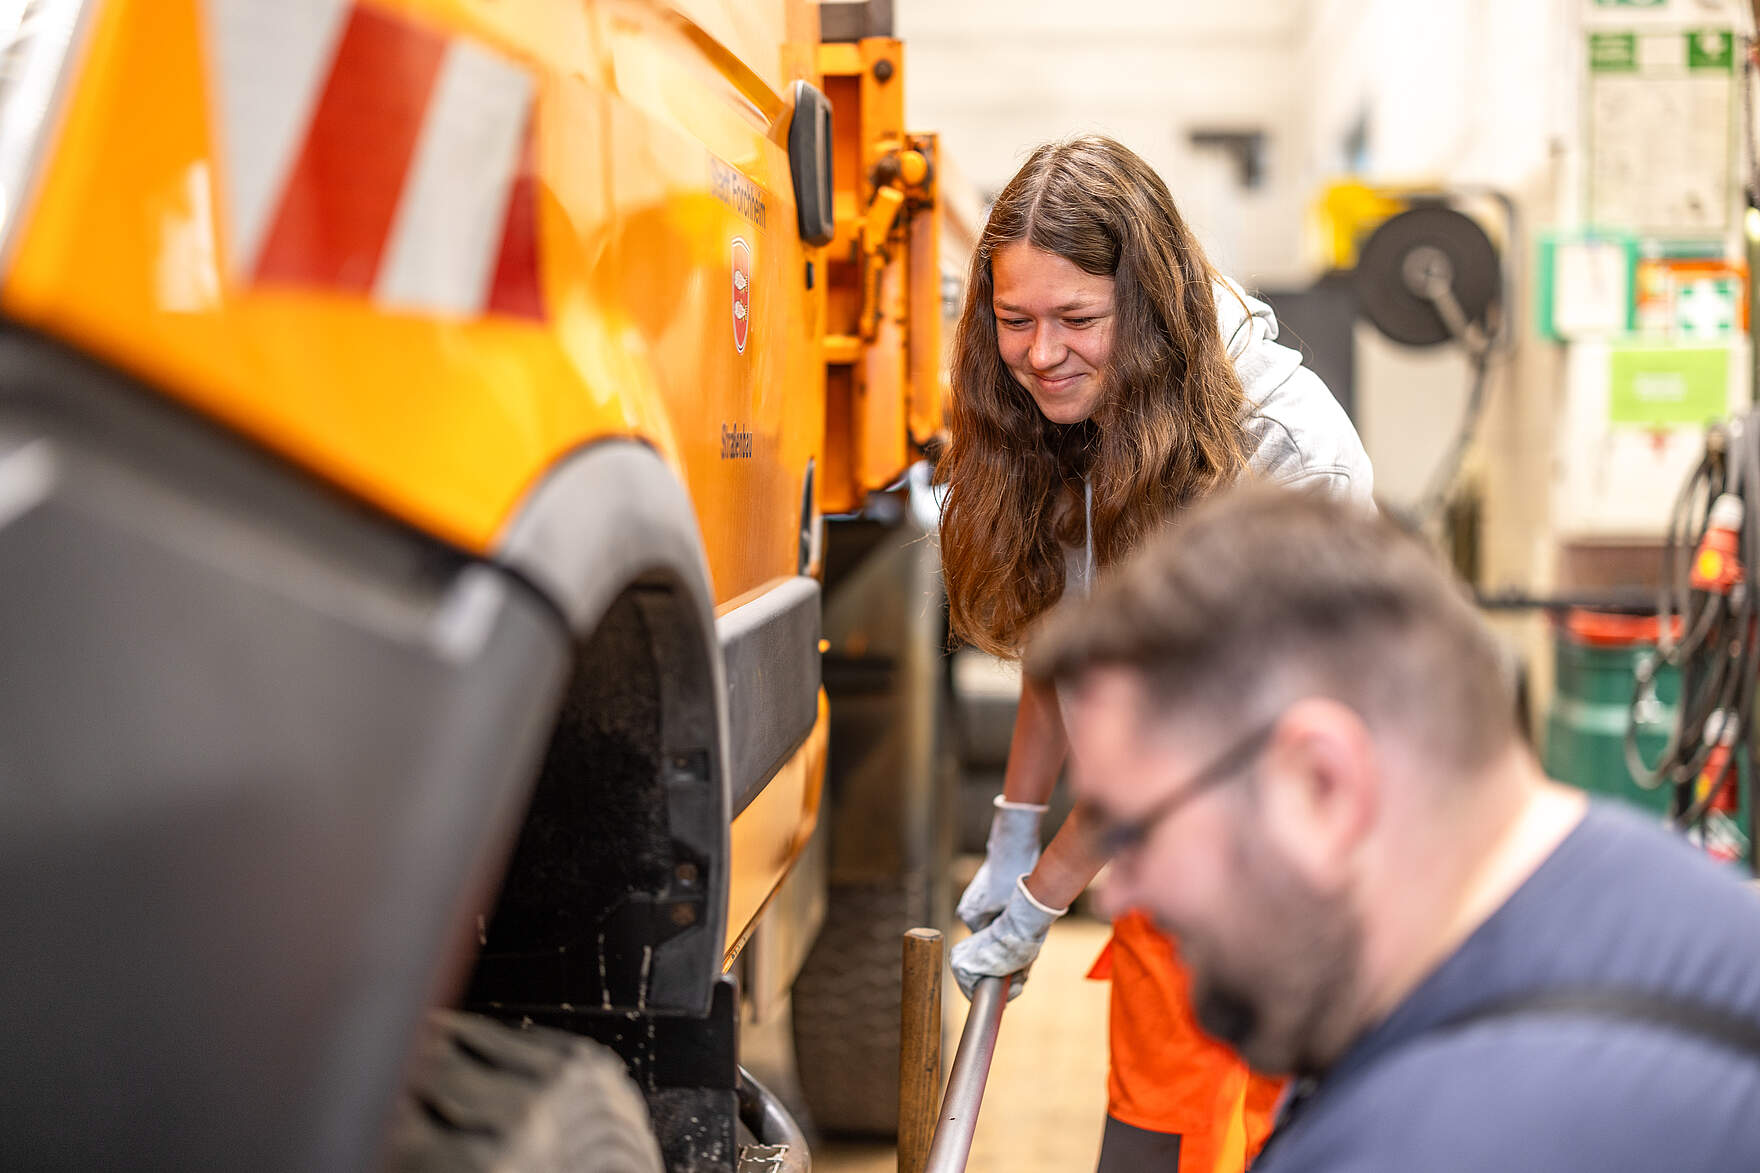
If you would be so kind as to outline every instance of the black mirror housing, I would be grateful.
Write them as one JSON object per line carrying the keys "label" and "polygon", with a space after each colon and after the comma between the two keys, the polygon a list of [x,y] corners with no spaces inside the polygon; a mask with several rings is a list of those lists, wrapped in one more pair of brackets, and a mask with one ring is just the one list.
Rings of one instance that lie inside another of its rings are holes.
{"label": "black mirror housing", "polygon": [[794,112],[788,135],[788,150],[797,210],[799,232],[803,241],[816,247],[827,244],[836,236],[833,206],[832,137],[832,114],[829,100],[818,88],[802,80],[793,84]]}

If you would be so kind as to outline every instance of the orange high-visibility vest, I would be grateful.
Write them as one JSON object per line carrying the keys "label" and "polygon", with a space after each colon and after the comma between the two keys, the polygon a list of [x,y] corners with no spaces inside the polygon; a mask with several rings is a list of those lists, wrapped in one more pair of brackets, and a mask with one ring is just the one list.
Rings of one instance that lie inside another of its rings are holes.
{"label": "orange high-visibility vest", "polygon": [[1189,981],[1173,940],[1155,929],[1144,915],[1134,912],[1114,923],[1114,936],[1088,976],[1113,982],[1110,1017],[1109,1115],[1138,1128],[1181,1135],[1179,1173],[1241,1173],[1267,1137],[1282,1082],[1254,1074],[1232,1050],[1204,1035],[1193,1017],[1188,998]]}

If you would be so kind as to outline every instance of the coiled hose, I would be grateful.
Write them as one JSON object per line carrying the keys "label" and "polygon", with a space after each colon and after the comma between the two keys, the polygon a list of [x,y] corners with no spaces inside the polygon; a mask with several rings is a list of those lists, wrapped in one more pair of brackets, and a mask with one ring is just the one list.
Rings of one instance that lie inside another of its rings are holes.
{"label": "coiled hose", "polygon": [[[1639,664],[1624,744],[1625,758],[1634,779],[1644,788],[1672,785],[1671,822],[1682,831],[1702,830],[1707,814],[1739,780],[1739,762],[1747,760],[1750,777],[1760,776],[1760,748],[1753,737],[1760,630],[1756,585],[1760,583],[1760,410],[1711,426],[1700,461],[1677,495],[1667,530],[1657,608],[1660,633],[1658,652]],[[1711,527],[1714,504],[1727,495],[1743,503],[1738,545],[1739,579],[1726,591],[1699,589],[1692,584],[1694,562]],[[1661,757],[1654,764],[1645,762],[1637,744],[1638,714],[1655,704],[1655,679],[1665,665],[1680,672],[1681,692],[1677,715]],[[1701,792],[1697,785],[1721,743],[1729,749]],[[1756,843],[1756,803],[1749,803],[1748,842]]]}

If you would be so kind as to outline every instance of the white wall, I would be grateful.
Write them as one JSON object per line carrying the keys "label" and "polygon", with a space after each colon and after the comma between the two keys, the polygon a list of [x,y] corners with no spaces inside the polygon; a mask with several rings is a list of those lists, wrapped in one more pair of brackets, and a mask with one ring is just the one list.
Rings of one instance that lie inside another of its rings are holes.
{"label": "white wall", "polygon": [[[1571,137],[1575,118],[1572,58],[1577,0],[1092,0],[1085,4],[1039,0],[895,0],[896,29],[906,42],[909,120],[915,128],[939,130],[964,173],[987,195],[1005,183],[1035,144],[1091,129],[1113,134],[1160,169],[1217,263],[1253,285],[1294,284],[1313,274],[1314,257],[1304,254],[1304,217],[1320,185],[1343,171],[1342,141],[1360,119],[1370,128],[1371,179],[1476,182],[1521,189],[1547,168],[1551,150]],[[1269,134],[1264,185],[1242,191],[1222,154],[1192,149],[1186,135],[1195,127],[1260,127]]]}
{"label": "white wall", "polygon": [[1301,53],[1306,97],[1295,113],[1305,118],[1303,169],[1310,182],[1335,173],[1342,162],[1337,147],[1352,124],[1365,116],[1370,130],[1370,179],[1475,182],[1520,189],[1545,167],[1551,150],[1569,139],[1574,123],[1576,0],[1314,0],[1304,32]]}
{"label": "white wall", "polygon": [[[1083,5],[1039,0],[976,0],[955,4],[924,0],[895,0],[896,29],[906,42],[908,119],[914,128],[938,130],[966,176],[988,195],[1004,185],[1033,147],[1046,140],[1094,130],[1111,134],[1156,165],[1217,264],[1252,284],[1276,284],[1299,275],[1303,193],[1294,178],[1301,158],[1291,113],[1302,99],[1297,72],[1305,5],[1301,0],[1097,0]],[[1265,185],[1256,191],[1241,191],[1225,156],[1192,149],[1186,137],[1194,127],[1263,128],[1269,133]]]}

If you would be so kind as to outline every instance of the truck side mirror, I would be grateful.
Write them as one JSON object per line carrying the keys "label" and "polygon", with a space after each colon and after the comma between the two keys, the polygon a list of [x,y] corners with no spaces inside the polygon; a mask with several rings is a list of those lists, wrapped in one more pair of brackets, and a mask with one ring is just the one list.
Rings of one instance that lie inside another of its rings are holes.
{"label": "truck side mirror", "polygon": [[788,135],[788,151],[796,201],[800,236],[808,244],[818,246],[828,244],[836,234],[833,208],[832,141],[831,106],[826,96],[810,83],[798,81],[793,84],[794,112]]}

